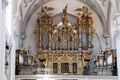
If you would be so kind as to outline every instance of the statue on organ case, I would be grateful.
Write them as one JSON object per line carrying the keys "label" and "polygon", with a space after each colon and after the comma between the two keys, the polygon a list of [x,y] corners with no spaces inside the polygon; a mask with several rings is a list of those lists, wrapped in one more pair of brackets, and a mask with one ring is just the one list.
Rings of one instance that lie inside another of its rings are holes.
{"label": "statue on organ case", "polygon": [[78,27],[80,31],[79,31],[81,40],[80,43],[82,47],[82,50],[88,50],[88,49],[93,47],[92,43],[92,39],[93,35],[92,36],[93,32],[95,34],[94,28],[92,27],[93,25],[93,20],[91,15],[92,14],[88,12],[88,8],[85,6],[81,7],[83,8],[78,8],[74,10],[76,11],[78,16],[77,21],[77,26],[78,24],[77,28]]}
{"label": "statue on organ case", "polygon": [[67,4],[66,7],[63,9],[62,20],[63,25],[66,26],[68,25],[68,17],[67,8]]}

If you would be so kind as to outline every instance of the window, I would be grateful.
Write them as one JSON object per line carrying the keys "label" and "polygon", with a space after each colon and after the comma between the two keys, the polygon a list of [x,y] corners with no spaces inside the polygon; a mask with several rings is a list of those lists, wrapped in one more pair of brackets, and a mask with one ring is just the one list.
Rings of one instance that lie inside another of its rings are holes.
{"label": "window", "polygon": [[61,63],[61,73],[69,73],[69,63]]}
{"label": "window", "polygon": [[58,71],[58,64],[57,63],[53,63],[53,73],[57,73]]}

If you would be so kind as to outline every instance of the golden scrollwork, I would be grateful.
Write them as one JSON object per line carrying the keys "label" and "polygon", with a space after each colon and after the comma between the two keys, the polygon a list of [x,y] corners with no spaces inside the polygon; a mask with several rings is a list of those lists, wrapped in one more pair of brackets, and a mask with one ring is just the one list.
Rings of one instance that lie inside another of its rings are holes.
{"label": "golden scrollwork", "polygon": [[53,9],[55,8],[45,6],[44,8],[44,5],[38,13],[37,12],[38,17],[36,21],[36,22],[39,28],[40,26],[42,30],[41,29],[42,32],[49,31],[50,31],[54,23],[53,24],[53,19],[51,11],[55,10]]}
{"label": "golden scrollwork", "polygon": [[[67,9],[68,5],[66,5],[61,16],[62,21],[63,22],[57,25],[54,25],[54,22],[53,17],[50,12],[54,10],[54,8],[50,7],[42,7],[39,13],[36,14],[38,15],[37,22],[37,27],[35,31],[36,39],[38,40],[37,43],[38,45],[42,46],[42,36],[44,32],[47,32],[47,35],[49,35],[49,41],[48,39],[50,50],[48,47],[46,50],[48,52],[42,52],[43,50],[38,47],[37,48],[41,53],[37,56],[41,59],[46,59],[46,61],[44,63],[46,67],[51,67],[52,69],[52,65],[50,64],[56,63],[60,66],[58,67],[61,68],[61,63],[69,63],[71,64],[70,67],[72,67],[72,62],[73,63],[77,63],[79,65],[79,62],[81,66],[77,66],[79,67],[77,68],[84,68],[88,62],[88,61],[85,60],[90,60],[91,58],[91,51],[90,53],[87,48],[86,52],[83,51],[78,49],[82,46],[80,42],[81,42],[81,35],[80,28],[82,32],[84,30],[88,38],[86,43],[90,43],[90,37],[96,34],[96,30],[93,27],[93,19],[90,12],[88,12],[88,8],[84,6],[81,8],[76,9],[75,11],[79,13],[77,13],[78,17],[76,22],[73,27],[68,21],[69,13],[68,15]],[[93,46],[91,44],[90,46],[88,45],[89,48],[93,48]],[[67,48],[64,49],[64,45],[67,44]],[[52,50],[52,47],[54,47],[56,48]],[[77,50],[78,52],[75,52],[75,48]],[[51,62],[50,63],[49,58],[51,58]],[[76,45],[78,46],[77,49],[75,47]],[[79,56],[80,54],[80,58]],[[71,51],[68,51],[69,50]],[[72,68],[71,69],[72,71]]]}
{"label": "golden scrollwork", "polygon": [[90,12],[88,12],[88,8],[85,6],[81,7],[83,8],[78,8],[74,10],[76,11],[78,16],[78,21],[77,19],[78,24],[86,25],[90,24],[88,25],[93,25],[93,20]]}
{"label": "golden scrollwork", "polygon": [[64,54],[61,58],[62,61],[69,61],[69,57],[68,56]]}

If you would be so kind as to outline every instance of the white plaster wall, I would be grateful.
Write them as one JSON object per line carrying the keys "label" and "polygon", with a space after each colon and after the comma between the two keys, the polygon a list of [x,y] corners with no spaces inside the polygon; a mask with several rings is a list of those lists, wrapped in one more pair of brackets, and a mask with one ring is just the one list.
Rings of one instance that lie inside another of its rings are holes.
{"label": "white plaster wall", "polygon": [[12,2],[12,14],[16,15],[17,16],[21,17],[20,14],[19,9],[20,11],[20,4],[24,1],[22,0],[11,0]]}
{"label": "white plaster wall", "polygon": [[116,46],[115,46],[117,50],[117,64],[118,74],[119,80],[120,80],[120,57],[119,59],[120,55],[120,37],[118,38],[117,36],[115,39],[116,44],[115,42]]}
{"label": "white plaster wall", "polygon": [[[21,3],[22,7],[21,5],[22,10],[20,11],[22,11],[22,15],[21,16],[23,20],[27,14],[28,10],[32,7],[34,3],[40,1],[38,0],[30,0],[32,1],[29,0],[29,3],[26,3],[25,0],[23,0]],[[26,0],[26,1],[27,1],[28,0]]]}
{"label": "white plaster wall", "polygon": [[8,80],[15,80],[15,56],[16,52],[15,52],[19,47],[19,42],[18,44],[19,40],[20,36],[19,38],[20,34],[19,36],[19,29],[20,31],[19,27],[19,23],[18,23],[20,19],[19,15],[16,15],[20,13],[16,13],[19,11],[15,11],[19,8],[14,6],[17,5],[18,6],[19,5],[19,1],[18,0],[14,1],[16,0],[12,0],[9,4],[12,8],[11,9],[11,13],[10,11],[11,15],[9,15],[10,17],[10,19],[6,20],[11,22],[11,24],[9,24],[11,25],[5,24],[9,26],[6,27],[12,27],[10,28],[11,30],[11,35],[8,34],[10,33],[6,33],[6,34],[8,38],[9,36],[9,40],[7,37],[7,40],[9,43],[7,43],[11,45],[11,50],[9,56],[9,63],[10,61],[9,66],[9,71],[10,69],[9,74]]}
{"label": "white plaster wall", "polygon": [[120,6],[119,3],[120,5],[120,0],[116,0],[117,7],[117,11],[120,11]]}
{"label": "white plaster wall", "polygon": [[[115,37],[115,47],[117,50],[117,62],[118,74],[119,80],[120,80],[120,57],[119,59],[120,55],[120,44],[119,46],[120,42],[120,34],[118,33],[116,33],[114,37]],[[116,22],[114,26],[116,29],[116,31],[120,32],[120,17],[118,15],[116,18]]]}
{"label": "white plaster wall", "polygon": [[114,39],[115,37],[114,41],[114,45],[117,50],[117,64],[118,74],[119,80],[120,80],[120,57],[119,59],[120,55],[120,15],[116,15],[118,16],[115,16],[114,25]]}
{"label": "white plaster wall", "polygon": [[109,0],[97,0],[97,1],[100,5],[100,6],[102,9],[105,16],[106,21],[107,19],[108,10]]}
{"label": "white plaster wall", "polygon": [[[42,6],[47,6],[45,5],[52,7],[53,7],[56,9],[53,11],[54,15],[57,14],[61,13],[63,9],[66,5],[67,3],[68,5],[68,13],[75,15],[74,9],[75,11],[75,9],[83,6],[86,5],[78,1],[76,1],[70,0],[72,1],[65,0],[64,3],[62,1],[58,1],[54,0],[52,1],[47,3]],[[25,49],[26,48],[31,47],[32,51],[33,56],[35,53],[36,55],[35,44],[36,44],[35,37],[33,33],[34,29],[35,29],[36,25],[37,14],[36,14],[40,9],[40,8],[35,12],[34,13],[30,19],[27,25],[26,34],[26,38],[24,42]],[[103,27],[101,22],[100,21],[100,20],[94,11],[88,7],[90,12],[91,12],[94,20],[94,27],[96,30],[98,36],[100,40],[100,43],[99,40],[98,41],[97,36],[95,40],[93,40],[93,42],[95,46],[95,51],[94,53],[98,52],[96,53],[98,53],[99,48],[100,50],[100,45],[103,50],[105,49],[105,41],[103,37]],[[59,20],[59,21],[55,21],[58,22],[62,22],[60,21],[62,19],[59,19]]]}
{"label": "white plaster wall", "polygon": [[[109,1],[111,2],[115,12],[116,10],[117,12],[117,4],[116,6],[117,0],[111,0]],[[119,5],[120,2],[118,3]],[[118,0],[119,2],[120,0]]]}
{"label": "white plaster wall", "polygon": [[19,40],[21,37],[19,33],[19,29],[20,31],[19,26],[20,17],[16,16],[16,14],[12,14],[11,17],[11,42],[10,40],[12,47],[10,54],[10,76],[9,80],[15,80],[15,62],[16,50],[20,48],[19,45]]}
{"label": "white plaster wall", "polygon": [[12,48],[10,56],[10,80],[15,80],[15,52],[16,48],[15,45],[15,41],[13,37],[12,38],[12,43],[11,41],[12,45]]}
{"label": "white plaster wall", "polygon": [[[12,48],[10,53],[10,78],[9,78],[10,80],[15,80],[15,55],[16,54],[15,51],[16,51],[17,47],[16,43],[19,43],[17,42],[17,38],[15,37],[14,32],[16,31],[14,30],[16,26],[15,26],[12,24],[12,33],[11,34],[13,35],[11,36],[11,44],[12,44]],[[12,19],[13,20],[13,19]],[[13,23],[13,22],[12,23]]]}
{"label": "white plaster wall", "polygon": [[30,21],[27,26],[26,33],[26,38],[24,42],[24,46],[27,50],[28,49],[31,47],[32,53],[31,51],[32,55],[36,55],[37,54],[36,47],[36,41],[35,37],[34,32],[36,25],[36,17],[38,16],[32,16]]}
{"label": "white plaster wall", "polygon": [[5,70],[5,9],[2,8],[2,0],[0,0],[0,38],[1,36],[0,43],[0,80],[8,80],[6,79]]}

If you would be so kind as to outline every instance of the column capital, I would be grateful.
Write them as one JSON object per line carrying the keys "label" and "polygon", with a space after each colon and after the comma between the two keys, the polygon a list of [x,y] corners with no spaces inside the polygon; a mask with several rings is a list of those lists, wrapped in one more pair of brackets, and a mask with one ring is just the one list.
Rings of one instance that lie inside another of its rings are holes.
{"label": "column capital", "polygon": [[110,35],[105,33],[104,32],[103,36],[105,39],[110,37]]}

